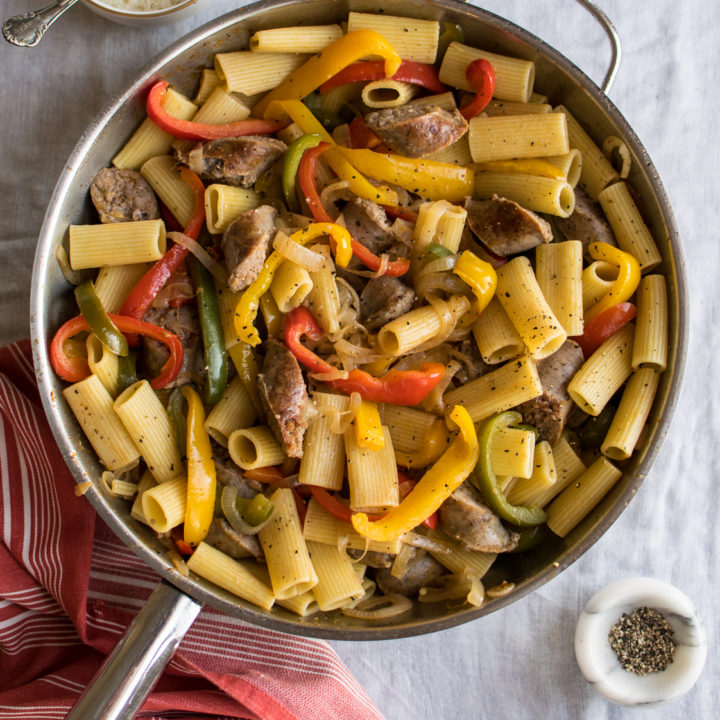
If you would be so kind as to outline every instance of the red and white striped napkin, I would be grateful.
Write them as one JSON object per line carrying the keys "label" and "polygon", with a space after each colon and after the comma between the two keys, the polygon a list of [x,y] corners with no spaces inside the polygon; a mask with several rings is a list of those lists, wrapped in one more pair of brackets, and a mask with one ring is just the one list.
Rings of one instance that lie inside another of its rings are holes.
{"label": "red and white striped napkin", "polygon": [[[95,514],[87,499],[75,497],[75,484],[55,444],[39,400],[28,340],[0,349],[0,521],[3,529],[0,545],[0,717],[32,720],[64,717],[160,579],[131,553]],[[220,717],[271,720],[382,719],[378,709],[326,642],[303,639],[250,626],[207,608],[199,616],[140,712],[141,717]]]}

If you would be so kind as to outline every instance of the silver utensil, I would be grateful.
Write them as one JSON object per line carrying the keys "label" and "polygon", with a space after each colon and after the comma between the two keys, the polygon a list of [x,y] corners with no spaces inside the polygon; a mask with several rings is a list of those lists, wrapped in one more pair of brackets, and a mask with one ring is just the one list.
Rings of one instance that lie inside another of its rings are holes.
{"label": "silver utensil", "polygon": [[8,18],[3,24],[2,33],[6,40],[15,45],[22,47],[32,47],[38,44],[52,24],[67,10],[78,1],[76,0],[56,0],[48,6],[39,10]]}

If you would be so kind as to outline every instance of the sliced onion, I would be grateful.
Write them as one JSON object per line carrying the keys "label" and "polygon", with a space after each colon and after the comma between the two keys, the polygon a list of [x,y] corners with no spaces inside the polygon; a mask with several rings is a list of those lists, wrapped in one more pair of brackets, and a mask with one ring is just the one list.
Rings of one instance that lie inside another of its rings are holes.
{"label": "sliced onion", "polygon": [[182,246],[191,252],[194,256],[208,271],[217,281],[223,284],[227,284],[228,274],[224,267],[211,257],[207,251],[196,241],[183,233],[171,231],[167,233],[167,238]]}
{"label": "sliced onion", "polygon": [[416,553],[415,548],[407,544],[403,544],[395,557],[390,573],[394,578],[402,578],[407,571],[411,560],[415,559]]}
{"label": "sliced onion", "polygon": [[[621,179],[626,179],[629,175],[631,167],[631,158],[629,149],[623,140],[615,136],[609,136],[604,139],[602,149],[604,154],[619,173]],[[613,153],[617,151],[620,162],[620,168],[617,167],[618,163],[614,162]]]}
{"label": "sliced onion", "polygon": [[339,355],[345,355],[360,361],[362,363],[367,363],[375,361],[385,357],[385,355],[376,351],[371,348],[356,345],[344,339],[340,339],[334,343],[335,350]]}
{"label": "sliced onion", "polygon": [[407,532],[403,538],[403,543],[409,546],[426,550],[436,553],[445,554],[451,554],[451,548],[447,545],[427,537],[414,532]]}
{"label": "sliced onion", "polygon": [[282,232],[278,232],[273,241],[273,247],[283,257],[310,272],[319,272],[328,260],[324,256],[308,248],[301,245]]}
{"label": "sliced onion", "polygon": [[407,597],[397,594],[374,596],[368,599],[362,601],[354,608],[347,607],[342,609],[343,614],[349,617],[373,622],[384,621],[392,619],[404,614],[412,609],[412,603]]}
{"label": "sliced onion", "polygon": [[422,408],[429,412],[443,412],[445,408],[445,404],[443,400],[443,396],[453,377],[461,369],[461,365],[457,360],[452,360],[447,363],[445,371],[441,380],[421,404]]}
{"label": "sliced onion", "polygon": [[483,586],[479,578],[471,573],[466,569],[460,574],[450,574],[440,577],[433,585],[421,588],[418,595],[419,603],[432,603],[451,600],[462,600],[479,607],[484,603],[484,591]]}
{"label": "sliced onion", "polygon": [[361,596],[349,602],[345,607],[347,609],[352,609],[357,607],[361,603],[371,598],[374,594],[377,588],[376,583],[368,578],[362,578],[362,585],[364,592]]}
{"label": "sliced onion", "polygon": [[323,207],[331,211],[331,215],[337,215],[335,222],[345,227],[344,218],[341,221],[342,215],[338,216],[339,211],[336,204],[338,200],[350,201],[356,196],[349,190],[347,181],[341,181],[330,184],[321,191],[320,198]]}
{"label": "sliced onion", "polygon": [[236,501],[238,497],[238,492],[236,488],[227,485],[223,489],[221,497],[221,506],[224,514],[227,520],[234,530],[246,535],[255,535],[264,527],[269,523],[273,516],[274,512],[262,523],[256,526],[251,525],[244,520],[237,508]]}
{"label": "sliced onion", "polygon": [[454,269],[457,261],[457,255],[449,255],[432,260],[422,267],[422,271],[427,273],[446,272]]}
{"label": "sliced onion", "polygon": [[329,420],[329,431],[335,434],[343,434],[348,428],[354,419],[361,404],[362,400],[360,393],[354,392],[350,395],[348,410],[342,412],[333,407],[324,407],[319,409],[320,414]]}

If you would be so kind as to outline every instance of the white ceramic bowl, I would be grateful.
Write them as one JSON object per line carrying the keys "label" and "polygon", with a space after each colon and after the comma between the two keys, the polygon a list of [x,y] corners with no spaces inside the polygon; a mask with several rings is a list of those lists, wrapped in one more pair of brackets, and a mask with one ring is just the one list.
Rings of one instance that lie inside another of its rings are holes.
{"label": "white ceramic bowl", "polygon": [[100,0],[82,0],[86,5],[96,13],[109,20],[122,24],[136,27],[161,25],[180,21],[189,17],[208,4],[209,0],[180,0],[174,5],[160,10],[142,11],[131,11],[118,8]]}
{"label": "white ceramic bowl", "polygon": [[[697,680],[705,663],[707,648],[705,631],[692,603],[681,591],[669,584],[652,578],[631,578],[610,584],[595,594],[586,605],[579,618],[575,636],[575,653],[582,673],[595,690],[613,702],[621,705],[649,707],[662,705],[677,699],[691,689]],[[644,606],[654,608],[660,612],[672,627],[676,648],[673,661],[665,670],[641,676],[623,669],[609,642],[609,631],[622,615]]]}

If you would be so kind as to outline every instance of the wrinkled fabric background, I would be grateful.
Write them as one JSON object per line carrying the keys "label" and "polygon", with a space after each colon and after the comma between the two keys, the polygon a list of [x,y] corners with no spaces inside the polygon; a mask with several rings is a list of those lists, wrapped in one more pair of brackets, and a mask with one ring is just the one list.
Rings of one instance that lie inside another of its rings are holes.
{"label": "wrinkled fabric background", "polygon": [[[674,210],[685,251],[690,294],[690,341],[683,389],[668,436],[637,496],[613,526],[578,562],[532,595],[472,624],[429,636],[376,643],[337,642],[332,644],[389,720],[414,720],[419,717],[448,718],[627,718],[656,720],[717,717],[720,712],[720,668],[715,600],[720,590],[720,534],[716,529],[720,499],[716,434],[720,424],[720,400],[712,379],[720,375],[717,282],[720,259],[717,171],[720,159],[717,69],[720,63],[720,2],[653,0],[597,0],[614,22],[623,41],[624,58],[610,97],[641,139],[659,172]],[[208,8],[185,22],[157,29],[130,29],[101,19],[81,4],[69,10],[36,49],[24,50],[0,43],[0,344],[28,336],[28,303],[34,246],[56,178],[86,125],[152,56],[195,27],[245,3],[234,0],[217,0]],[[610,581],[631,576],[650,576],[671,582],[693,599],[709,633],[708,663],[695,689],[671,705],[655,710],[630,710],[607,703],[585,683],[574,660],[573,637],[577,614],[590,595]],[[587,12],[570,0],[476,0],[476,4],[522,25],[565,54],[599,83],[604,75],[611,52],[604,33]],[[17,14],[47,4],[42,0],[7,0],[0,5],[3,15]]]}

